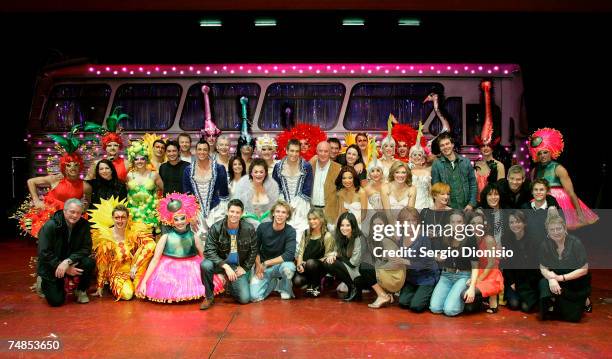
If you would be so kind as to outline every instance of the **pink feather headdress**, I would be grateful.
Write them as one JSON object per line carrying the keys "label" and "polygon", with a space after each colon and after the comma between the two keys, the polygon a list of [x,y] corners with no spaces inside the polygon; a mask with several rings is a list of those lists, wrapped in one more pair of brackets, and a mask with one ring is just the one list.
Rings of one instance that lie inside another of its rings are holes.
{"label": "pink feather headdress", "polygon": [[161,220],[164,224],[173,225],[174,221],[174,216],[178,213],[185,214],[187,221],[189,222],[196,217],[199,209],[199,207],[195,196],[175,192],[167,194],[164,198],[159,201],[158,210]]}

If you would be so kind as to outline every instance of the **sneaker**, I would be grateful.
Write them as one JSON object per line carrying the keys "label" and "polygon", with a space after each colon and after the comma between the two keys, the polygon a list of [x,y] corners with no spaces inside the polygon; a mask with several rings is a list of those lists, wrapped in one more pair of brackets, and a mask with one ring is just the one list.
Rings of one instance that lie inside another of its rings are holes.
{"label": "sneaker", "polygon": [[200,310],[206,310],[210,308],[214,303],[214,298],[209,299],[205,297],[200,305]]}
{"label": "sneaker", "polygon": [[82,290],[74,290],[74,294],[76,298],[77,303],[84,304],[89,302],[89,299],[87,294],[86,291]]}
{"label": "sneaker", "polygon": [[339,292],[348,292],[349,290],[348,291],[348,286],[343,282],[339,284],[336,290]]}
{"label": "sneaker", "polygon": [[292,298],[290,294],[285,291],[279,291],[280,293],[281,299],[286,300],[290,299]]}

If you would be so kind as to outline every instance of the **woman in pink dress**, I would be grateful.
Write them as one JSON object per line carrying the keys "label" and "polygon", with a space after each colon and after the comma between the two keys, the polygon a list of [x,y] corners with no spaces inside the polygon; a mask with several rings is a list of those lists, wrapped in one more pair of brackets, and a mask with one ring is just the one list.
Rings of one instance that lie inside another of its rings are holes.
{"label": "woman in pink dress", "polygon": [[[194,300],[204,297],[205,289],[201,281],[200,270],[200,263],[203,258],[203,247],[201,241],[195,239],[194,234],[189,227],[189,223],[196,218],[198,207],[196,199],[193,195],[171,193],[160,201],[158,210],[160,215],[161,221],[168,225],[172,226],[166,234],[162,235],[157,244],[155,252],[144,277],[137,288],[137,297],[146,298],[152,301],[167,303]],[[223,291],[223,280],[215,274],[215,294]]]}
{"label": "woman in pink dress", "polygon": [[573,183],[565,167],[555,161],[561,154],[564,148],[563,136],[558,130],[550,128],[544,128],[538,130],[532,134],[529,143],[529,149],[531,157],[537,164],[534,173],[534,179],[543,178],[547,180],[550,186],[550,193],[557,201],[564,213],[568,230],[574,230],[587,225],[595,223],[599,218],[591,209],[578,198],[574,191]]}

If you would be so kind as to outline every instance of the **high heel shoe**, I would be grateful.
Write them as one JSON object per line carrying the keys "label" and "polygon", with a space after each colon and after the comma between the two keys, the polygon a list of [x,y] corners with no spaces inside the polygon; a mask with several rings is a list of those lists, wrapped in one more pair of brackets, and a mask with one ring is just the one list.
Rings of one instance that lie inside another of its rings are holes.
{"label": "high heel shoe", "polygon": [[348,286],[348,294],[342,299],[347,302],[357,300],[358,294],[361,294],[359,289],[354,284]]}
{"label": "high heel shoe", "polygon": [[376,298],[376,299],[373,303],[369,304],[368,305],[369,308],[379,309],[380,308],[389,305],[391,302],[392,304],[392,297],[389,295],[387,295],[386,298],[382,299],[381,298],[380,296]]}
{"label": "high heel shoe", "polygon": [[587,313],[592,313],[593,309],[592,305],[592,301],[588,297],[589,304],[584,306],[584,312]]}

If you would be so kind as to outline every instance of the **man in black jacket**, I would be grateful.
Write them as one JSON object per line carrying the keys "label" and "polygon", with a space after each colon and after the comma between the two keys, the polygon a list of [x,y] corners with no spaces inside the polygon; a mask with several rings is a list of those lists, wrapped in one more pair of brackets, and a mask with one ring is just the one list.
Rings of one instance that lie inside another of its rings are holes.
{"label": "man in black jacket", "polygon": [[95,261],[89,257],[92,249],[92,243],[89,222],[82,217],[83,205],[79,199],[71,198],[65,202],[63,210],[58,211],[44,224],[39,233],[38,252],[38,274],[42,280],[41,287],[46,299],[51,306],[61,306],[65,300],[65,276],[78,277],[79,283],[74,292],[78,303],[85,303],[89,302],[86,292],[95,267]]}
{"label": "man in black jacket", "polygon": [[509,168],[507,175],[507,178],[498,180],[501,207],[507,209],[520,209],[524,205],[529,203],[533,197],[531,191],[530,181],[526,177],[525,169],[519,165],[514,165]]}
{"label": "man in black jacket", "polygon": [[250,301],[250,295],[248,273],[253,266],[257,253],[257,241],[255,229],[251,224],[241,218],[244,208],[243,203],[237,199],[232,199],[228,205],[227,217],[217,222],[209,229],[204,250],[205,258],[201,263],[201,270],[202,282],[206,290],[206,296],[199,309],[204,310],[210,308],[214,302],[213,291],[213,274],[218,273],[224,273],[229,281],[229,287],[232,297],[240,303],[245,304]]}

